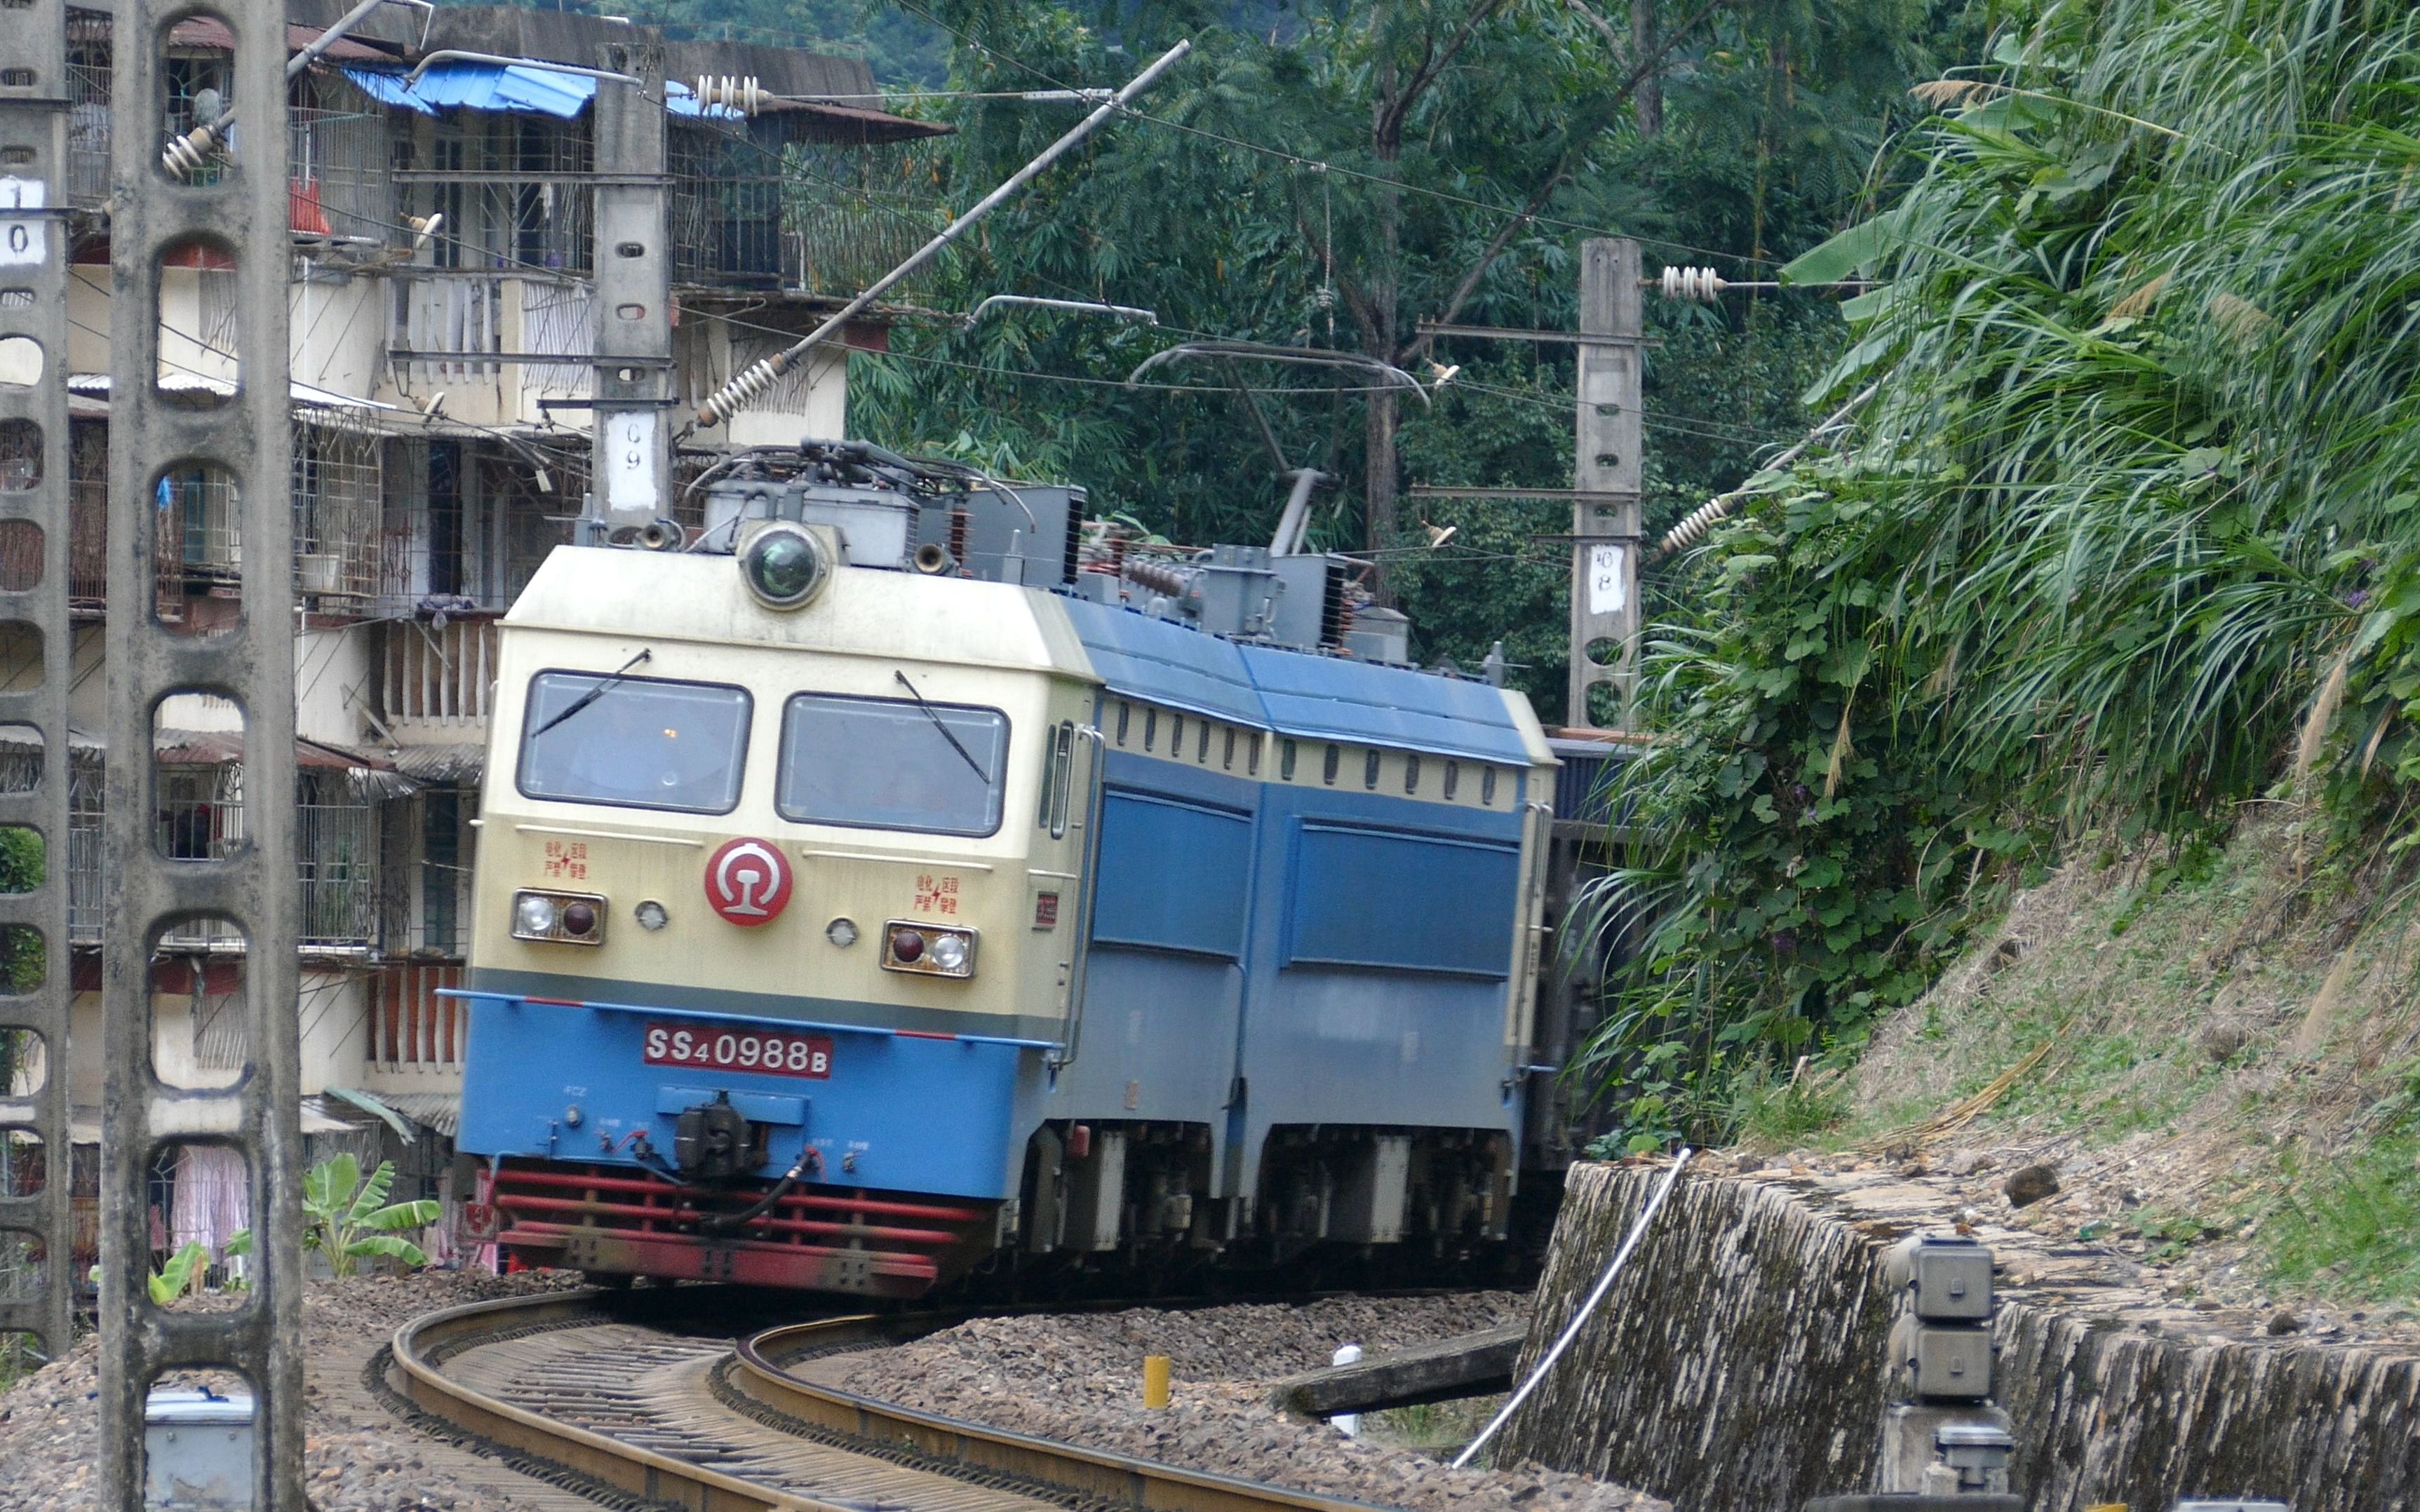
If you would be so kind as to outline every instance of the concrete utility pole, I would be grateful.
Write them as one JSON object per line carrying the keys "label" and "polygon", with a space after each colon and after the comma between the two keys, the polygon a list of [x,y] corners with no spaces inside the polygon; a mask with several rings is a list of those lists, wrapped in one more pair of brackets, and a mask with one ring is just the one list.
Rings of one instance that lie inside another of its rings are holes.
{"label": "concrete utility pole", "polygon": [[599,68],[638,80],[637,85],[600,78],[595,104],[595,226],[594,242],[595,346],[591,530],[644,529],[671,515],[670,409],[675,395],[672,347],[667,130],[660,47],[644,44],[611,44],[600,49]]}
{"label": "concrete utility pole", "polygon": [[[11,1041],[0,1061],[0,1122],[33,1133],[39,1151],[9,1147],[8,1161],[39,1160],[42,1186],[31,1196],[0,1196],[0,1263],[25,1264],[27,1241],[39,1242],[43,1260],[38,1287],[0,1304],[0,1339],[17,1332],[38,1335],[45,1354],[55,1360],[68,1350],[74,1291],[68,1057],[70,986],[68,921],[69,748],[67,743],[71,628],[69,620],[69,424],[66,383],[68,252],[61,215],[65,197],[66,54],[64,0],[41,0],[0,27],[0,347],[11,381],[0,382],[0,440],[11,455],[17,486],[0,495],[0,530],[21,535],[28,525],[39,531],[39,579],[0,584],[0,617],[32,625],[42,637],[42,677],[38,688],[0,695],[0,719],[39,731],[39,777],[32,791],[0,795],[0,825],[27,827],[44,837],[47,865],[36,889],[0,898],[0,931],[35,930],[41,940],[39,981],[7,983],[12,995],[0,996],[0,1033]],[[38,1074],[40,1081],[21,1098],[15,1084]]]}
{"label": "concrete utility pole", "polygon": [[[116,1512],[144,1508],[146,1391],[163,1370],[218,1368],[240,1372],[252,1392],[252,1504],[268,1512],[302,1512],[302,1289],[294,602],[290,467],[287,35],[283,0],[220,0],[214,10],[232,32],[232,103],[245,127],[215,183],[173,182],[162,170],[158,127],[169,99],[161,39],[191,11],[188,0],[123,0],[115,8],[111,224],[111,439],[108,471],[107,693],[101,1045],[104,1072],[101,1211],[101,1506]],[[240,1310],[194,1314],[163,1309],[148,1298],[148,1171],[154,1159],[182,1143],[204,1143],[238,1152],[248,1170],[255,1291]],[[245,1062],[233,1085],[200,1090],[164,1082],[154,1060],[150,957],[163,933],[196,920],[221,920],[240,932]],[[154,721],[166,700],[197,693],[235,702],[243,717],[242,844],[210,860],[171,858],[155,838]],[[160,620],[154,596],[163,531],[154,489],[169,469],[218,469],[240,495],[240,623],[216,634],[188,634]],[[238,392],[214,403],[173,403],[159,390],[164,260],[197,246],[232,260]],[[64,831],[51,840],[52,872],[64,875]],[[64,1247],[51,1257],[54,1285],[67,1285]],[[65,783],[65,754],[45,779]],[[67,1184],[64,1158],[51,1180]]]}
{"label": "concrete utility pole", "polygon": [[[1582,244],[1576,376],[1577,401],[1569,694],[1566,727],[1586,730],[1628,728],[1633,702],[1638,621],[1638,559],[1642,471],[1642,301],[1639,246],[1634,239],[1596,239]],[[1600,687],[1611,691],[1609,717],[1601,722],[1590,710],[1590,693]]]}

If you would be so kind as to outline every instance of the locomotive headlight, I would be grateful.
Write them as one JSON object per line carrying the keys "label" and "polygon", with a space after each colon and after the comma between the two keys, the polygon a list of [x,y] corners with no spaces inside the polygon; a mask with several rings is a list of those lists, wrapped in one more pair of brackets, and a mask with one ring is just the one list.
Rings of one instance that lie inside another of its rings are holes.
{"label": "locomotive headlight", "polygon": [[513,936],[520,940],[596,947],[604,943],[606,899],[600,895],[524,889],[515,893],[511,916]]}
{"label": "locomotive headlight", "polygon": [[780,520],[764,526],[749,537],[739,552],[739,569],[751,593],[768,608],[783,611],[801,608],[814,598],[830,578],[831,561],[822,541],[803,526]]}
{"label": "locomotive headlight", "polygon": [[884,925],[882,968],[907,974],[964,980],[974,976],[976,933],[970,929],[905,920],[891,920]]}
{"label": "locomotive headlight", "polygon": [[552,934],[559,920],[559,908],[552,899],[539,894],[524,893],[519,898],[516,907],[516,933],[525,937],[546,937]]}

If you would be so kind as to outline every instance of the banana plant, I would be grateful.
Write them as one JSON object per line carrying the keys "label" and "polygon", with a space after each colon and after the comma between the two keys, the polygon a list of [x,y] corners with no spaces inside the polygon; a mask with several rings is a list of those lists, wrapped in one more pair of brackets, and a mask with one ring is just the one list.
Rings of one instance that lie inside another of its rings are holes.
{"label": "banana plant", "polygon": [[385,1201],[396,1175],[393,1162],[383,1162],[364,1180],[357,1157],[348,1152],[315,1165],[306,1177],[304,1191],[305,1248],[325,1254],[335,1277],[354,1275],[358,1260],[391,1257],[413,1268],[427,1264],[427,1256],[397,1231],[422,1227],[437,1220],[441,1211],[438,1202],[426,1199],[390,1204]]}
{"label": "banana plant", "polygon": [[193,1241],[183,1245],[166,1261],[161,1271],[147,1275],[147,1286],[150,1298],[154,1305],[166,1305],[187,1295],[201,1292],[209,1261],[208,1250],[200,1242]]}

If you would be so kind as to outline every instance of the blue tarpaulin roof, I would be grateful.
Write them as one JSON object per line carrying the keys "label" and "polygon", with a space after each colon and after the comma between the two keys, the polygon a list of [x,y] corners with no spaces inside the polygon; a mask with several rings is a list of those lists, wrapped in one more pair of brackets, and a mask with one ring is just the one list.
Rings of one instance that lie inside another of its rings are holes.
{"label": "blue tarpaulin roof", "polygon": [[[344,69],[347,78],[378,101],[431,115],[443,108],[463,108],[510,113],[539,113],[566,119],[577,117],[596,96],[598,79],[553,69],[534,62],[525,66],[455,61],[431,67],[413,82],[399,73],[354,68]],[[665,108],[677,116],[738,120],[740,113],[727,106],[702,106],[691,87],[675,81],[665,81]]]}
{"label": "blue tarpaulin roof", "polygon": [[568,119],[578,116],[597,93],[598,81],[590,77],[532,67],[450,62],[429,68],[414,82],[400,74],[347,67],[343,71],[349,80],[379,101],[432,115],[442,108],[458,107],[501,112],[531,112]]}

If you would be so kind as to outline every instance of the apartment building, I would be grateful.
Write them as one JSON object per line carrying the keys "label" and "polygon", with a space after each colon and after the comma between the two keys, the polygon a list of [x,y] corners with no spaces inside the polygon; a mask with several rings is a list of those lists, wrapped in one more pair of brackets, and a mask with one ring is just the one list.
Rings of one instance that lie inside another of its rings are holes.
{"label": "apartment building", "polygon": [[[675,262],[675,391],[692,407],[744,366],[789,344],[922,241],[932,229],[934,126],[869,108],[875,86],[862,62],[786,48],[669,40],[613,19],[536,10],[392,6],[354,28],[291,81],[290,278],[299,789],[305,1132],[400,1161],[407,1190],[431,1180],[449,1155],[464,1024],[449,998],[474,919],[467,913],[497,620],[581,513],[591,462],[590,392],[598,317],[592,279],[597,79],[544,66],[595,67],[607,45],[660,44],[666,87],[660,104]],[[99,1044],[102,662],[111,310],[108,193],[112,134],[112,14],[104,6],[71,11],[70,167],[72,589],[75,614],[70,874],[78,1047]],[[156,822],[169,855],[209,856],[241,842],[248,806],[290,798],[247,792],[238,711],[205,697],[178,697],[163,709],[154,743],[163,776]],[[230,1080],[242,1062],[242,942],[194,927],[164,939],[153,964],[157,1065],[196,1087]],[[242,546],[230,482],[200,466],[159,485],[158,614],[201,631],[231,615]],[[227,255],[202,244],[172,255],[161,311],[163,391],[229,393],[240,372]],[[719,448],[845,434],[847,349],[831,348],[708,440]],[[137,128],[167,143],[214,119],[227,98],[228,33],[203,14],[163,39],[175,97]],[[192,1151],[154,1177],[160,1243],[225,1238],[226,1177]],[[101,1068],[93,1055],[70,1055],[76,1143],[97,1143]],[[752,79],[764,96],[746,110],[702,102],[688,80]],[[344,7],[293,0],[288,49],[305,49]],[[0,532],[0,582],[39,568],[39,541]],[[0,430],[0,471],[40,465],[40,453]],[[0,678],[39,668],[39,649],[0,643]],[[850,328],[847,347],[880,349],[887,329],[879,317]],[[26,758],[0,730],[0,784]],[[675,461],[676,485],[712,460],[703,450]],[[497,59],[439,61],[412,74],[427,54],[451,50]],[[90,1149],[78,1150],[78,1192],[92,1192]]]}

